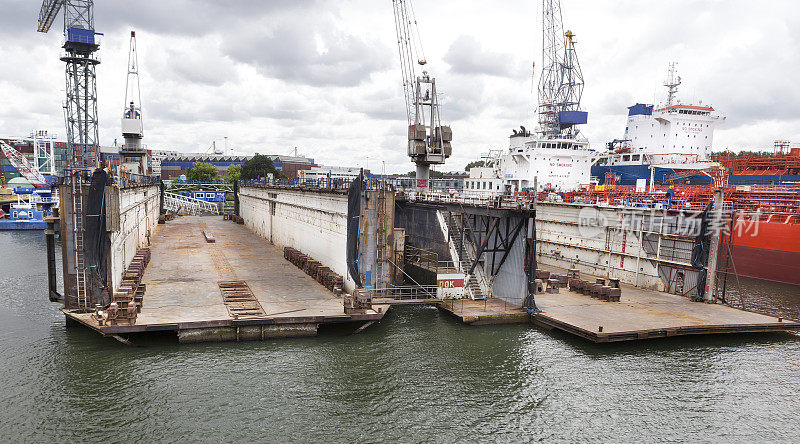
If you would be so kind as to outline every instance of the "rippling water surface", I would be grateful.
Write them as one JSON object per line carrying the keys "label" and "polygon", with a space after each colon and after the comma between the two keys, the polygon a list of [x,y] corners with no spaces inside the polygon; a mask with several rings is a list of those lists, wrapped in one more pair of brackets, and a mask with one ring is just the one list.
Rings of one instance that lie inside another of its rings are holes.
{"label": "rippling water surface", "polygon": [[[140,347],[129,347],[81,328],[67,328],[56,304],[47,301],[43,234],[0,232],[0,426],[4,441],[182,441],[529,441],[533,440],[639,442],[664,441],[800,441],[800,336],[786,334],[728,335],[597,345],[562,334],[522,326],[466,327],[431,308],[409,307],[392,310],[383,321],[354,336],[345,331],[325,331],[317,338],[265,342],[183,345],[155,338]],[[747,307],[795,318],[800,317],[800,289],[742,280],[737,289]]]}

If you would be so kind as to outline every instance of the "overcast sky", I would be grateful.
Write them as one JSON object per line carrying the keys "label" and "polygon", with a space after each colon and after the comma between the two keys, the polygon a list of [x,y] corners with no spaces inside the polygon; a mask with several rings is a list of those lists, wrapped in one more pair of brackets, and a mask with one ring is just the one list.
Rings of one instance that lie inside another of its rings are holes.
{"label": "overcast sky", "polygon": [[[374,171],[402,172],[414,169],[406,156],[406,125],[391,0],[140,0],[135,2],[96,0],[96,30],[104,34],[98,68],[100,139],[105,146],[120,138],[129,31],[137,30],[146,144],[151,148],[187,152],[205,151],[215,139],[221,144],[225,136],[236,154],[289,154],[296,147],[319,164],[368,166]],[[728,117],[715,133],[715,149],[771,148],[772,140],[787,139],[800,143],[800,2],[796,0],[562,0],[565,27],[576,33],[577,49],[586,82],[582,107],[589,112],[589,124],[583,128],[593,147],[601,149],[606,141],[623,136],[627,105],[664,100],[663,86],[668,62],[676,62],[683,84],[678,95],[683,102],[710,104]],[[521,124],[534,128],[532,80],[537,80],[541,64],[541,1],[416,0],[414,3],[429,70],[436,78],[443,106],[443,120],[453,126],[453,155],[440,170],[459,170],[489,149],[506,148],[509,134]],[[35,128],[58,132],[63,140],[64,64],[58,60],[61,39],[61,18],[48,35],[35,32],[39,1],[1,0],[3,16],[0,18],[0,136],[25,136]],[[531,63],[537,62],[536,79],[531,79]]]}

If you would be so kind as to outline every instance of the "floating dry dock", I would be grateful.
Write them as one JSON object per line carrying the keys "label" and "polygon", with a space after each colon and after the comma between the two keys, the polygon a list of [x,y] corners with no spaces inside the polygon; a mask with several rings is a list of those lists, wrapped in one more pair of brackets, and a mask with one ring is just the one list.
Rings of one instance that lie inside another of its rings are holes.
{"label": "floating dry dock", "polygon": [[709,304],[691,301],[681,296],[632,288],[624,288],[620,302],[606,302],[561,288],[559,294],[545,293],[536,295],[537,306],[542,312],[530,315],[519,307],[495,298],[484,300],[454,300],[439,304],[440,308],[450,313],[466,324],[477,325],[520,323],[531,323],[549,330],[556,329],[596,342],[626,341],[687,335],[730,333],[775,332],[800,329],[798,322],[742,310],[721,304]]}
{"label": "floating dry dock", "polygon": [[[345,314],[341,299],[283,258],[283,252],[245,227],[217,217],[185,216],[158,226],[151,238],[151,259],[142,281],[146,286],[142,309],[134,325],[99,326],[89,313],[70,310],[63,310],[67,317],[106,335],[115,335],[143,332],[176,331],[180,342],[254,340],[278,337],[314,336],[320,324],[374,321],[381,319],[389,307],[378,305],[362,314]],[[229,313],[219,282],[244,282],[255,298],[262,314],[239,316]],[[215,242],[207,242],[204,232],[213,234]]]}
{"label": "floating dry dock", "polygon": [[[48,221],[48,280],[51,301],[63,302],[66,318],[108,336],[161,331],[174,331],[181,342],[250,340],[315,335],[322,324],[354,323],[355,328],[382,319],[392,304],[434,304],[468,324],[532,323],[546,328],[561,330],[599,343],[694,334],[768,332],[800,329],[798,322],[735,309],[721,304],[694,302],[675,285],[679,275],[686,289],[698,285],[697,274],[689,260],[694,237],[675,234],[669,214],[656,221],[657,231],[647,223],[607,227],[596,236],[584,236],[576,226],[582,207],[563,204],[542,204],[535,210],[515,202],[395,201],[395,193],[380,186],[363,190],[357,202],[351,202],[345,188],[315,188],[261,184],[235,186],[235,216],[184,216],[160,224],[168,195],[151,183],[106,187],[104,192],[89,192],[89,187],[60,186],[61,218]],[[616,276],[622,286],[620,302],[607,302],[565,289],[535,295],[540,313],[531,315],[521,308],[528,279],[526,261],[535,252],[539,269],[571,266],[583,278]],[[441,273],[419,268],[419,277],[434,277],[417,281],[403,269],[417,263],[411,246],[436,257],[434,270],[451,270]],[[83,239],[78,238],[80,217],[73,209],[81,200],[104,218],[86,218]],[[54,233],[61,233],[64,292],[58,293]],[[351,276],[347,251],[351,253],[364,287],[376,289],[371,304]],[[462,287],[457,300],[438,300],[427,285],[445,290],[458,284]],[[614,208],[603,208],[606,221],[618,221],[622,217]],[[635,213],[633,219],[648,222],[649,214]],[[285,256],[286,250],[302,254]],[[463,273],[454,277],[453,268]]]}

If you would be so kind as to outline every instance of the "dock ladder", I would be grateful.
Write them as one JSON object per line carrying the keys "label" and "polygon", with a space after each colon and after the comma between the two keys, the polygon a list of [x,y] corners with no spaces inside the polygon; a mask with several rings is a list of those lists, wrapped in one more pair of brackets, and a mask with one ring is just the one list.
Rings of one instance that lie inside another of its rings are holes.
{"label": "dock ladder", "polygon": [[85,231],[83,201],[82,177],[80,172],[74,172],[71,179],[72,204],[73,246],[75,258],[77,305],[80,308],[88,308],[90,304],[87,287],[87,282],[85,258]]}

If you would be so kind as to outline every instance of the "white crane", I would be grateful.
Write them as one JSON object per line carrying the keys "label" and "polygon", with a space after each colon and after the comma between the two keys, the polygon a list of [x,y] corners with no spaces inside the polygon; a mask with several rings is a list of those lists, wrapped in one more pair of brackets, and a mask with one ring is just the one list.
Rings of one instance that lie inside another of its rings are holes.
{"label": "white crane", "polygon": [[[400,63],[409,129],[408,134],[408,154],[416,165],[417,189],[422,192],[429,191],[429,182],[430,164],[443,164],[451,154],[452,131],[450,127],[441,125],[440,111],[435,80],[424,68],[427,63],[422,46],[413,7],[410,0],[392,0],[393,6]],[[422,74],[417,74],[417,64]]]}
{"label": "white crane", "polygon": [[147,151],[142,146],[143,128],[141,98],[138,71],[138,62],[135,31],[131,31],[129,51],[129,57],[127,69],[126,90],[121,126],[124,141],[124,145],[119,149],[121,169],[134,174],[147,174]]}

